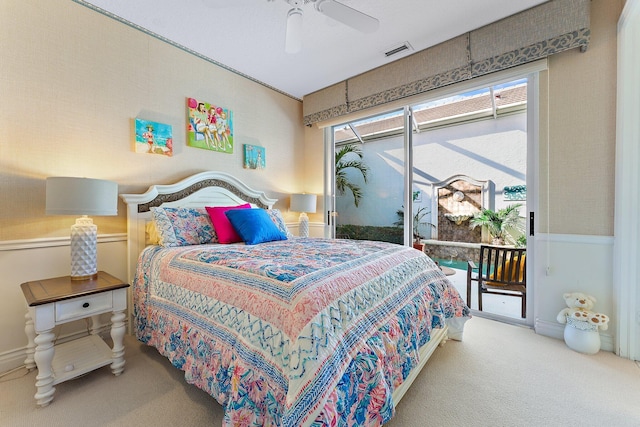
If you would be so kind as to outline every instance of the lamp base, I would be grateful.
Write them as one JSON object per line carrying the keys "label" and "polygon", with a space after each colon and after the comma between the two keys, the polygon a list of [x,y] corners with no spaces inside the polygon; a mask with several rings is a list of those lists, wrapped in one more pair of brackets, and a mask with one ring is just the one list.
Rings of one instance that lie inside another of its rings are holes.
{"label": "lamp base", "polygon": [[309,237],[309,221],[308,217],[306,213],[302,212],[299,217],[299,237]]}
{"label": "lamp base", "polygon": [[97,226],[93,224],[92,219],[84,216],[75,220],[77,221],[71,228],[71,280],[85,280],[97,277]]}

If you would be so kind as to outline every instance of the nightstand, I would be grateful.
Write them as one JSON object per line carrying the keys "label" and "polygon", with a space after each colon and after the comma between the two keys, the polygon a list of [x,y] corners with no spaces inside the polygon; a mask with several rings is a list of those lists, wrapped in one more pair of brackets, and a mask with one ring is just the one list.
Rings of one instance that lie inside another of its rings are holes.
{"label": "nightstand", "polygon": [[[28,369],[39,368],[36,380],[37,393],[34,395],[38,405],[44,407],[52,401],[55,390],[53,386],[109,364],[113,373],[117,376],[123,372],[125,363],[123,342],[125,331],[125,311],[127,307],[127,284],[103,271],[99,271],[96,278],[81,280],[71,280],[70,276],[60,277],[23,283],[21,287],[28,304],[25,331],[28,338],[27,355],[25,364]],[[93,318],[88,336],[56,345],[53,330],[55,326],[87,317]],[[111,336],[114,348],[109,347],[98,334],[99,314],[111,312]]]}

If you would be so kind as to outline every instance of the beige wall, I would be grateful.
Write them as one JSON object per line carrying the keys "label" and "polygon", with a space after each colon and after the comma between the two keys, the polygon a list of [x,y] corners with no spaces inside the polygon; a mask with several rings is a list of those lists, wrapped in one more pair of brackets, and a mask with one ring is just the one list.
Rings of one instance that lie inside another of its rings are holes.
{"label": "beige wall", "polygon": [[624,0],[592,0],[591,5],[591,41],[587,52],[568,51],[549,58],[549,70],[541,75],[539,149],[539,227],[535,254],[533,298],[535,310],[535,327],[537,332],[562,338],[562,330],[554,318],[565,305],[561,295],[565,292],[583,292],[595,296],[597,302],[594,309],[610,316],[609,330],[601,333],[602,347],[611,350],[615,349],[618,317],[613,281],[613,236],[615,177],[617,23],[624,5]]}
{"label": "beige wall", "polygon": [[[547,103],[541,102],[540,155],[540,231],[552,233],[613,236],[615,149],[616,74],[617,22],[624,5],[624,0],[593,0],[591,14],[591,41],[587,51],[581,54],[577,49],[549,57],[549,70],[541,79],[548,78],[549,90],[548,116],[549,154],[549,181],[547,175]],[[541,98],[546,98],[547,82],[543,82]],[[547,207],[547,187],[550,201]],[[547,228],[547,208],[550,220]]]}
{"label": "beige wall", "polygon": [[[269,196],[281,199],[276,206],[288,215],[288,193],[303,191],[304,132],[301,102],[280,94],[69,0],[34,2],[3,0],[0,4],[0,156],[0,241],[20,239],[66,236],[73,219],[68,217],[45,217],[44,212],[45,177],[50,176],[82,176],[117,181],[120,192],[143,192],[151,183],[172,183],[195,172],[217,170],[232,173],[253,187],[266,190]],[[234,114],[235,149],[232,155],[186,147],[186,97],[194,97],[231,109]],[[133,153],[133,121],[136,117],[173,125],[175,155],[171,157]],[[264,171],[242,169],[242,146],[245,142],[266,147],[267,167]],[[120,202],[118,217],[94,218],[101,234],[126,232],[125,206]]]}

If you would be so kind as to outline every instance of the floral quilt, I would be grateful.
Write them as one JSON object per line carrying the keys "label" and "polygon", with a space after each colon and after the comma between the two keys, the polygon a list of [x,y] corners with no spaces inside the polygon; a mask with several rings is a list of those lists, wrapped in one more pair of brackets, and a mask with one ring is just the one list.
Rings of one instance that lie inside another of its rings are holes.
{"label": "floral quilt", "polygon": [[170,248],[150,246],[141,253],[134,285],[134,311],[136,334],[141,341],[155,347],[185,373],[186,380],[211,394],[225,409],[224,425],[232,426],[326,426],[381,425],[393,416],[394,410],[391,395],[418,362],[418,349],[429,340],[432,328],[443,327],[448,317],[469,317],[469,311],[457,292],[430,258],[415,249],[383,242],[296,238],[252,246],[212,244]]}

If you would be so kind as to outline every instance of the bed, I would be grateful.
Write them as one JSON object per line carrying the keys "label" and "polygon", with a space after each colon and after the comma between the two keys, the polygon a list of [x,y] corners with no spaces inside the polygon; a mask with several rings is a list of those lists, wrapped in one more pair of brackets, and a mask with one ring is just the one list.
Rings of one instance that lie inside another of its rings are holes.
{"label": "bed", "polygon": [[[224,425],[322,426],[381,425],[393,416],[395,407],[438,345],[448,338],[461,340],[465,321],[471,316],[468,308],[438,266],[423,253],[412,248],[381,242],[292,237],[272,199],[225,172],[202,172],[171,185],[153,185],[143,194],[124,194],[128,215],[128,255],[132,309],[130,325],[139,340],[155,348],[185,373],[185,380],[212,395],[224,407]],[[221,209],[242,242],[220,244],[226,232],[215,221]],[[205,206],[215,226],[213,236],[202,211]],[[166,224],[163,216],[169,212],[179,219]],[[184,212],[199,218],[195,226],[191,216],[186,223]],[[242,204],[245,209],[229,209]]]}

